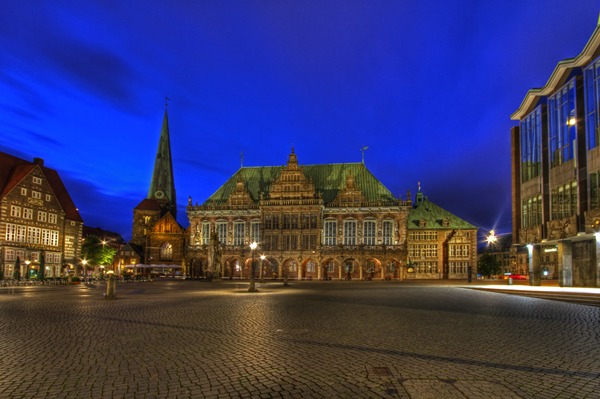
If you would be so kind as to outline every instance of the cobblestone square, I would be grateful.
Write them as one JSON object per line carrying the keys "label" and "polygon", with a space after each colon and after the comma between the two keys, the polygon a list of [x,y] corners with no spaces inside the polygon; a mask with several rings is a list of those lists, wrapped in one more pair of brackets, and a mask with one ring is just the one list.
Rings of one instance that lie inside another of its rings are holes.
{"label": "cobblestone square", "polygon": [[238,282],[162,281],[117,285],[117,300],[104,300],[104,286],[57,286],[0,288],[2,371],[0,378],[0,397],[7,398],[600,398],[600,308],[541,299],[468,289],[458,286],[372,282],[296,282],[285,288],[279,283],[258,284],[259,293],[247,293],[248,282]]}

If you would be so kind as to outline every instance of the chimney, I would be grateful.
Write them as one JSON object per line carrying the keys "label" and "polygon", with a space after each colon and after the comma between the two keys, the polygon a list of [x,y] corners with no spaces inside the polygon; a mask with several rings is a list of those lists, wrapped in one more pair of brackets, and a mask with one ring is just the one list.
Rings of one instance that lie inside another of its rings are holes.
{"label": "chimney", "polygon": [[41,167],[45,166],[44,165],[44,160],[41,158],[37,158],[37,157],[33,159],[33,163],[40,166]]}

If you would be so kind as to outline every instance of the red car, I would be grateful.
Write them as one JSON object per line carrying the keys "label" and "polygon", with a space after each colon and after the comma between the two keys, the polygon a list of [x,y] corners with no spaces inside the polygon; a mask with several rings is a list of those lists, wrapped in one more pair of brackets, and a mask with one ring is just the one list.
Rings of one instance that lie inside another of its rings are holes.
{"label": "red car", "polygon": [[512,278],[514,280],[528,280],[529,278],[529,276],[528,275],[514,274],[509,274],[511,275],[506,275],[505,274],[504,279]]}

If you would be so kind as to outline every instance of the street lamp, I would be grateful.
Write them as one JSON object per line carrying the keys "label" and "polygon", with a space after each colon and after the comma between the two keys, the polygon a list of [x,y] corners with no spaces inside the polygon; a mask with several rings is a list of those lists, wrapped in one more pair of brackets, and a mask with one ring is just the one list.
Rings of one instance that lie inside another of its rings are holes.
{"label": "street lamp", "polygon": [[248,290],[250,292],[257,292],[257,290],[255,287],[255,273],[254,256],[254,252],[258,245],[257,242],[253,241],[250,245],[251,253],[252,257],[251,262],[250,286]]}
{"label": "street lamp", "polygon": [[494,245],[497,243],[498,239],[496,235],[494,230],[491,230],[486,238],[487,244],[490,245]]}
{"label": "street lamp", "polygon": [[26,267],[25,268],[24,275],[24,279],[27,280],[30,278],[30,271],[29,266],[31,262],[30,260],[26,260],[25,263]]}
{"label": "street lamp", "polygon": [[264,261],[266,257],[264,254],[261,254],[260,257],[261,261],[260,270],[260,281],[261,283],[264,282],[263,279],[264,265]]}
{"label": "street lamp", "polygon": [[83,268],[84,273],[84,277],[83,275],[84,281],[86,281],[87,275],[87,263],[89,262],[85,259],[83,259],[82,262],[84,269]]}

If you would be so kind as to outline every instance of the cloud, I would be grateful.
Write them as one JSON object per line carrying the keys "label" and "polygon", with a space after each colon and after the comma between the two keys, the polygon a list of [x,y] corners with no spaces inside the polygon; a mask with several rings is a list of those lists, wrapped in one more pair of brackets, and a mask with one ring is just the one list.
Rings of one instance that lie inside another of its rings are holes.
{"label": "cloud", "polygon": [[41,45],[46,58],[65,74],[67,79],[71,79],[82,85],[84,90],[90,91],[119,104],[126,103],[132,101],[133,94],[130,88],[130,84],[135,74],[130,66],[120,57],[111,51],[89,43],[85,43],[71,38],[57,38],[47,41]]}

